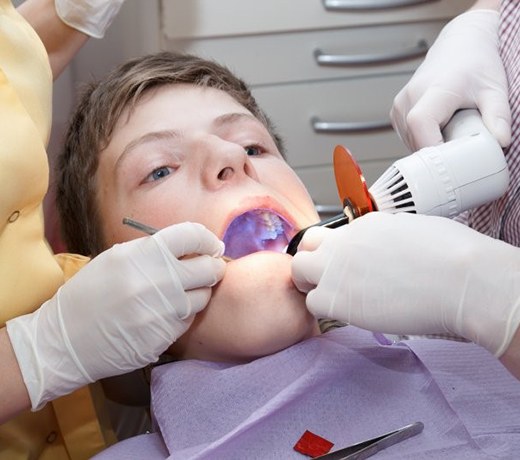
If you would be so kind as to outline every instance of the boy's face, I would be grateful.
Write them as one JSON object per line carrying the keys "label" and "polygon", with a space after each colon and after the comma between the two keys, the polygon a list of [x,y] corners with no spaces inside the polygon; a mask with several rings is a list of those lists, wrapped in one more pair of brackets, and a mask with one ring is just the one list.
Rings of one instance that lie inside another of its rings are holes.
{"label": "boy's face", "polygon": [[198,315],[191,328],[175,345],[175,350],[180,356],[219,360],[241,360],[272,353],[317,333],[316,322],[306,309],[304,296],[294,288],[290,276],[290,256],[281,253],[288,240],[300,229],[315,223],[319,220],[311,199],[302,183],[282,157],[264,125],[229,95],[221,91],[189,85],[169,85],[147,92],[133,110],[123,113],[116,126],[110,143],[101,154],[97,177],[103,235],[108,246],[143,236],[140,232],[122,224],[123,217],[129,217],[154,227],[159,228],[186,221],[200,222],[226,242],[226,253],[236,260],[229,262],[224,280],[215,288],[209,306]]}

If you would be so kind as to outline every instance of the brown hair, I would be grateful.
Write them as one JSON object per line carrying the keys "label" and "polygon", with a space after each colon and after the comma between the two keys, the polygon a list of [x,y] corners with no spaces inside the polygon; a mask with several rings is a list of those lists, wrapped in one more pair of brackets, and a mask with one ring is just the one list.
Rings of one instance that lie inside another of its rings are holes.
{"label": "brown hair", "polygon": [[258,106],[248,86],[225,67],[214,62],[190,55],[162,52],[131,60],[119,66],[100,81],[91,83],[84,88],[78,105],[72,117],[65,137],[63,150],[58,158],[56,176],[56,200],[63,239],[69,251],[81,254],[94,256],[106,249],[101,230],[100,215],[98,209],[97,172],[100,154],[109,143],[116,124],[123,112],[128,108],[132,108],[148,90],[164,85],[179,84],[184,83],[213,88],[226,92],[247,109],[266,126],[283,155],[283,147],[280,137],[276,134],[270,121]]}

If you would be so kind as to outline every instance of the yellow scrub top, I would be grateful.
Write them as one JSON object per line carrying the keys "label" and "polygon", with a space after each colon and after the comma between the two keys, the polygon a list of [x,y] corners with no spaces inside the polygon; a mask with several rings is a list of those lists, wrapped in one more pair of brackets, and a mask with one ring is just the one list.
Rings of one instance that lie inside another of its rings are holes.
{"label": "yellow scrub top", "polygon": [[[9,319],[33,311],[53,295],[59,286],[86,261],[81,257],[54,257],[44,237],[43,213],[42,202],[48,187],[48,164],[46,150],[51,124],[52,75],[46,50],[36,33],[14,8],[10,0],[0,0],[0,328]],[[27,412],[0,426],[0,460],[38,459],[80,459],[89,457],[106,446],[106,441],[113,439],[109,431],[103,431],[96,412],[96,405],[100,404],[96,386],[89,386],[47,405],[39,412]]]}

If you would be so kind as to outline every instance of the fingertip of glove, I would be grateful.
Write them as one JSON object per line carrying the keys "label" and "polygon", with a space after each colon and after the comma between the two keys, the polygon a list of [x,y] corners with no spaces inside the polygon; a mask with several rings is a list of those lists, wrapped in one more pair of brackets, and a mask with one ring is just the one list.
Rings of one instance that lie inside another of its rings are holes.
{"label": "fingertip of glove", "polygon": [[186,313],[180,317],[181,320],[186,321],[192,321],[194,316],[205,308],[210,300],[211,296],[211,288],[206,286],[195,289],[186,292],[189,304],[189,308],[188,308]]}
{"label": "fingertip of glove", "polygon": [[510,123],[502,118],[498,118],[493,124],[490,130],[492,134],[496,139],[499,143],[502,148],[505,148],[509,146],[511,142],[511,130]]}
{"label": "fingertip of glove", "polygon": [[212,287],[222,280],[226,270],[227,264],[225,260],[221,258],[216,258],[215,260],[214,258],[216,265],[216,272],[214,280],[209,286]]}
{"label": "fingertip of glove", "polygon": [[324,227],[320,226],[316,226],[308,229],[305,233],[299,245],[299,250],[304,251],[312,251],[316,249],[321,243],[331,229]]}
{"label": "fingertip of glove", "polygon": [[223,257],[223,256],[225,252],[225,245],[223,241],[219,240],[217,246],[216,251],[215,249],[214,257]]}

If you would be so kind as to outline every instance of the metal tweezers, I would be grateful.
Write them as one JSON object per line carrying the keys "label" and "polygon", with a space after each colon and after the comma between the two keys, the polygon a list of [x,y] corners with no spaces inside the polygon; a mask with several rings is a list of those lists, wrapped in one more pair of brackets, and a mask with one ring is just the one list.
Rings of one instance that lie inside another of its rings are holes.
{"label": "metal tweezers", "polygon": [[396,430],[385,434],[347,447],[342,449],[337,450],[315,458],[312,460],[360,460],[365,459],[388,447],[414,436],[422,432],[424,427],[423,422],[415,422]]}

